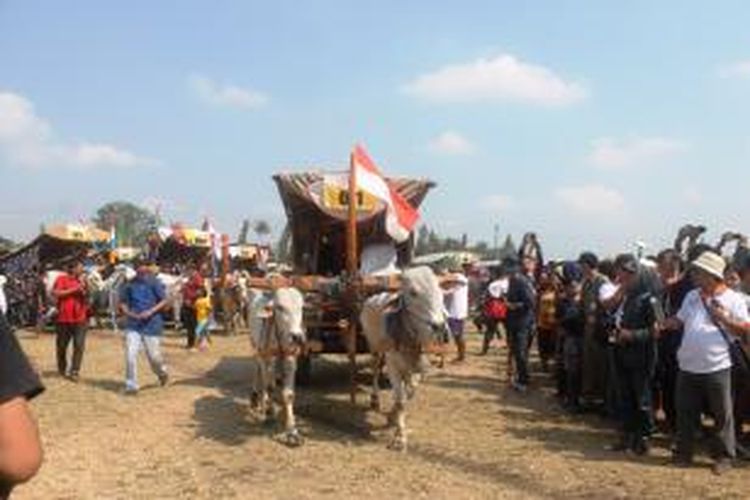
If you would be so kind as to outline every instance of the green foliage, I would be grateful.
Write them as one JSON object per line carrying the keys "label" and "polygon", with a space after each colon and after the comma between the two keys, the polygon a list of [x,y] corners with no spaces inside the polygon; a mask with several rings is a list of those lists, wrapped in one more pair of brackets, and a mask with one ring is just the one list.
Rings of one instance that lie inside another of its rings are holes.
{"label": "green foliage", "polygon": [[242,224],[238,238],[238,244],[248,244],[248,235],[250,228],[250,223],[248,219],[244,219]]}
{"label": "green foliage", "polygon": [[518,251],[516,246],[510,234],[508,234],[504,243],[502,247],[500,248],[498,258],[502,259],[508,257],[517,255]]}
{"label": "green foliage", "polygon": [[16,242],[10,239],[0,236],[0,254],[11,251],[17,247],[18,245]]}
{"label": "green foliage", "polygon": [[470,246],[469,239],[468,235],[464,233],[460,238],[446,237],[442,237],[434,230],[424,225],[418,229],[415,247],[415,251],[416,255],[420,255],[452,251],[466,251],[474,253],[484,259],[491,259],[496,258],[496,254],[487,242],[480,241]]}
{"label": "green foliage", "polygon": [[108,231],[114,224],[116,231],[119,246],[129,246],[140,247],[146,244],[148,235],[158,227],[158,221],[156,215],[146,209],[126,201],[116,201],[105,204],[97,210],[92,220],[100,229]]}
{"label": "green foliage", "polygon": [[253,225],[253,232],[259,237],[263,237],[268,236],[271,232],[271,226],[267,221],[263,220],[256,220]]}

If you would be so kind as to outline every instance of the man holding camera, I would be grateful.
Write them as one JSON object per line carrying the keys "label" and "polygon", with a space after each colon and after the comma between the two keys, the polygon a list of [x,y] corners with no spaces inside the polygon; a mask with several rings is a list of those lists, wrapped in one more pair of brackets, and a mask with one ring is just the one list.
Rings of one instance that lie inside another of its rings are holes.
{"label": "man holding camera", "polygon": [[688,466],[692,463],[694,434],[699,425],[704,402],[708,403],[709,410],[714,418],[718,453],[712,471],[719,475],[729,470],[736,455],[736,441],[732,402],[732,373],[731,343],[735,337],[747,337],[750,333],[750,316],[745,302],[739,294],[726,286],[724,279],[726,263],[722,257],[713,251],[706,251],[691,263],[694,282],[699,287],[689,293],[675,316],[664,321],[661,327],[665,331],[683,330],[683,338],[677,354],[679,367],[676,396],[677,424],[677,448],[673,460],[675,466]]}
{"label": "man holding camera", "polygon": [[615,264],[618,283],[620,287],[611,301],[619,304],[618,318],[614,332],[614,359],[619,391],[620,414],[622,427],[620,439],[610,448],[614,451],[623,451],[632,452],[638,455],[645,455],[649,450],[648,440],[654,424],[652,394],[651,385],[654,373],[656,360],[656,338],[653,326],[656,320],[654,309],[654,304],[659,301],[660,287],[658,278],[654,272],[641,266],[636,257],[630,254],[626,254],[616,257]]}

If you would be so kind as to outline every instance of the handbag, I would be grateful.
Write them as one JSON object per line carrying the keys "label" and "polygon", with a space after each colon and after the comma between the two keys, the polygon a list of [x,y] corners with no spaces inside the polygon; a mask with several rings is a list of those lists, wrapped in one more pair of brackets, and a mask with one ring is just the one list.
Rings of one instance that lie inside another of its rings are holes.
{"label": "handbag", "polygon": [[728,347],[734,375],[745,379],[750,378],[750,359],[741,344],[740,339],[731,336],[714,320],[704,300],[703,305],[710,320],[719,331]]}

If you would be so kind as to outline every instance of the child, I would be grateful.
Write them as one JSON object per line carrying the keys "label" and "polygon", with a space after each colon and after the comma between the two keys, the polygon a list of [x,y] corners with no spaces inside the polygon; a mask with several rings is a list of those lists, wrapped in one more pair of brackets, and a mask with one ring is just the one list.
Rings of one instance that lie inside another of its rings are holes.
{"label": "child", "polygon": [[207,348],[208,340],[208,330],[209,320],[212,309],[211,301],[205,289],[201,288],[198,292],[198,297],[195,302],[195,310],[197,326],[196,327],[196,334],[198,341],[199,350],[204,350]]}

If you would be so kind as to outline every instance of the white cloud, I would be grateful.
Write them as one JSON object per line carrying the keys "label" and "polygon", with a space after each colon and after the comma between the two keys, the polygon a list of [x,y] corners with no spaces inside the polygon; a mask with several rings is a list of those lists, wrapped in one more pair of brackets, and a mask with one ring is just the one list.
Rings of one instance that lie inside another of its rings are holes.
{"label": "white cloud", "polygon": [[622,194],[616,190],[601,185],[593,184],[571,187],[561,187],[555,191],[555,195],[563,204],[577,212],[585,214],[612,215],[622,211],[625,207],[625,200]]}
{"label": "white cloud", "polygon": [[750,60],[743,60],[722,66],[719,70],[719,76],[723,78],[737,78],[750,79]]}
{"label": "white cloud", "polygon": [[432,102],[459,103],[496,101],[501,102],[520,102],[548,106],[559,106],[572,104],[583,100],[588,92],[581,84],[563,79],[551,70],[542,66],[524,62],[509,54],[502,54],[490,59],[481,58],[474,61],[462,64],[447,65],[431,73],[421,75],[401,89],[406,93]]}
{"label": "white cloud", "polygon": [[671,138],[655,137],[623,139],[604,138],[593,141],[592,150],[587,159],[589,164],[599,168],[613,170],[637,166],[650,165],[664,161],[686,151],[687,147],[685,143]]}
{"label": "white cloud", "polygon": [[485,210],[495,212],[503,212],[514,206],[514,200],[510,196],[503,194],[494,194],[482,198],[480,205]]}
{"label": "white cloud", "polygon": [[475,152],[476,148],[472,143],[459,133],[454,131],[445,131],[432,140],[429,145],[429,150],[436,154],[457,156],[464,155],[469,155]]}
{"label": "white cloud", "polygon": [[269,100],[268,96],[253,89],[245,88],[230,84],[220,83],[202,75],[195,74],[189,76],[187,80],[189,89],[200,99],[204,102],[216,106],[247,110],[260,108],[268,104]]}
{"label": "white cloud", "polygon": [[11,164],[23,167],[42,167],[53,166],[87,168],[152,166],[161,163],[156,160],[138,156],[133,153],[108,144],[84,142],[75,144],[58,141],[54,136],[53,129],[47,121],[36,114],[33,104],[26,98],[18,94],[0,91],[0,155],[6,157]]}

